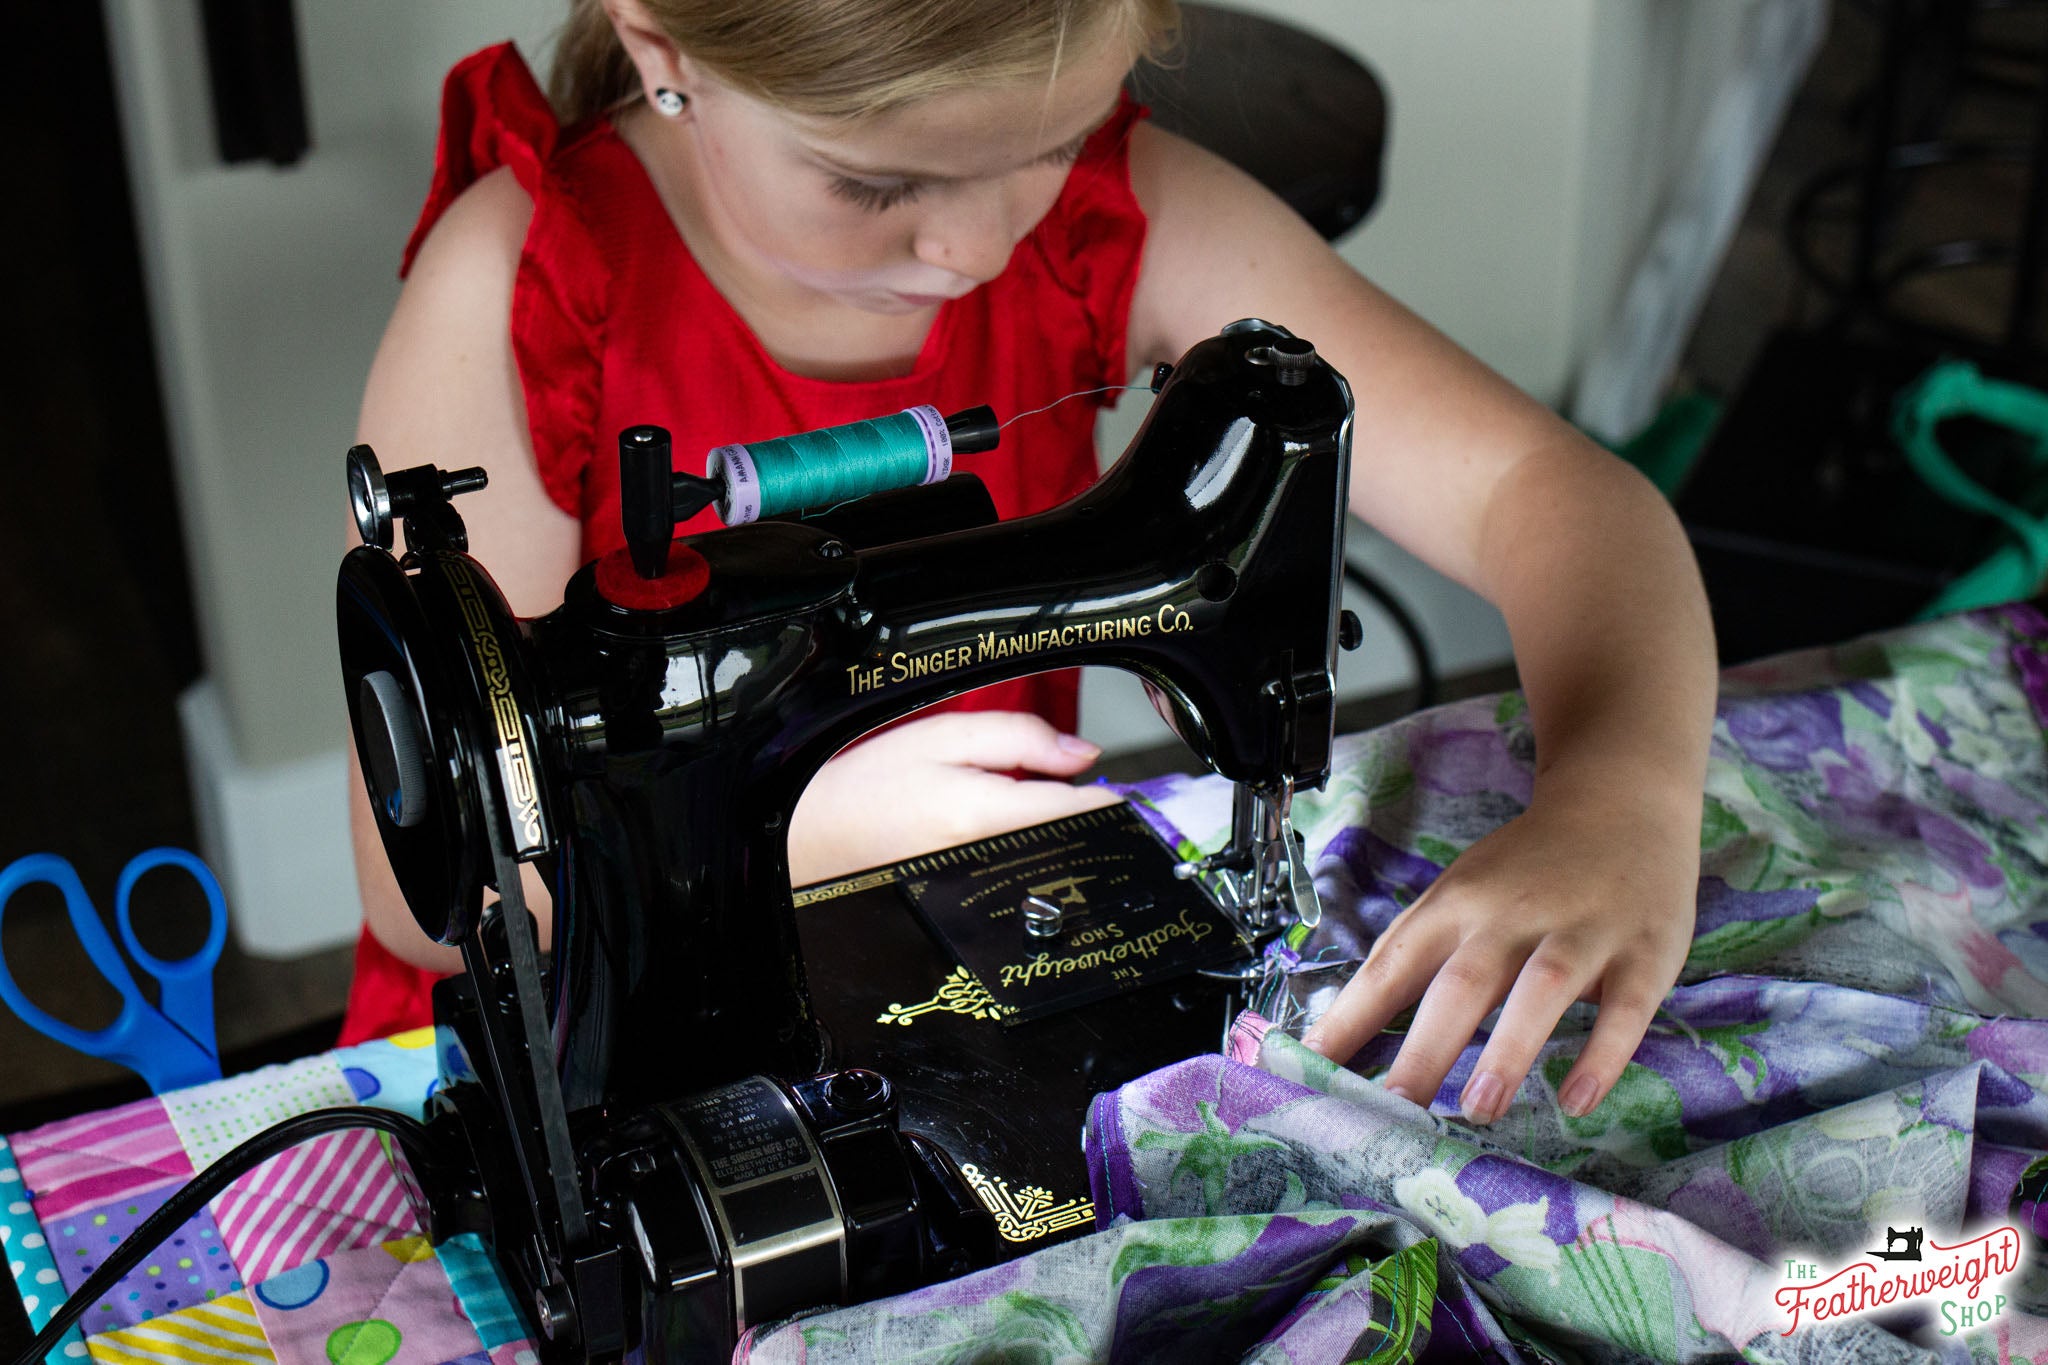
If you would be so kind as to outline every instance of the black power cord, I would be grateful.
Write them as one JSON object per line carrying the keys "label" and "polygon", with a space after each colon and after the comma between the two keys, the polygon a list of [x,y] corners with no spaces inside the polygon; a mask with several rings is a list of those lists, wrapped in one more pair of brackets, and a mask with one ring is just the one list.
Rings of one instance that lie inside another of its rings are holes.
{"label": "black power cord", "polygon": [[246,1140],[198,1174],[141,1223],[61,1307],[26,1351],[8,1365],[40,1365],[87,1309],[113,1289],[119,1281],[238,1176],[299,1143],[330,1132],[356,1128],[380,1130],[400,1141],[417,1172],[434,1166],[425,1126],[418,1121],[390,1111],[360,1106],[346,1106],[318,1110],[283,1121]]}

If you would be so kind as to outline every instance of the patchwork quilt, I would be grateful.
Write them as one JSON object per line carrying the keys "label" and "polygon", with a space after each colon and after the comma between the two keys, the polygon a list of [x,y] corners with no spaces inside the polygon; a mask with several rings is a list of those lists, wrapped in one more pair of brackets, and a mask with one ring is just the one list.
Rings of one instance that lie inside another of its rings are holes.
{"label": "patchwork quilt", "polygon": [[[138,1365],[254,1365],[277,1360],[333,1365],[534,1365],[535,1357],[481,1245],[466,1236],[433,1248],[422,1235],[396,1156],[384,1136],[365,1131],[330,1134],[302,1143],[239,1177],[103,1300],[94,1304],[50,1361]],[[438,1075],[430,1029],[168,1094],[0,1139],[0,1249],[37,1330],[127,1234],[197,1172],[250,1136],[286,1117],[339,1104],[370,1104],[418,1116]]]}
{"label": "patchwork quilt", "polygon": [[[1215,1056],[1194,1057],[1097,1099],[1083,1132],[1100,1232],[989,1270],[891,1300],[758,1327],[735,1356],[754,1365],[856,1361],[1819,1361],[2048,1361],[2048,618],[2017,605],[1769,661],[1726,674],[1704,807],[1696,940],[1686,969],[1613,1095],[1584,1119],[1563,1114],[1554,1092],[1584,1040],[1591,1014],[1568,1014],[1504,1118],[1485,1130],[1460,1123],[1455,1102],[1485,1039],[1475,1040],[1426,1108],[1375,1085],[1401,1039],[1389,1032],[1340,1069],[1297,1042],[1384,926],[1465,848],[1525,806],[1534,746],[1519,695],[1460,702],[1342,742],[1330,787],[1296,802],[1327,911]],[[51,1360],[319,1365],[530,1365],[535,1356],[482,1248],[468,1239],[426,1244],[387,1141],[365,1133],[318,1138],[243,1176],[100,1304]],[[38,1326],[141,1217],[236,1142],[282,1116],[357,1101],[417,1113],[435,1078],[432,1037],[422,1032],[24,1132],[0,1141],[0,1251]],[[1129,789],[1165,837],[1192,850],[1219,844],[1230,820],[1228,784],[1189,776]]]}

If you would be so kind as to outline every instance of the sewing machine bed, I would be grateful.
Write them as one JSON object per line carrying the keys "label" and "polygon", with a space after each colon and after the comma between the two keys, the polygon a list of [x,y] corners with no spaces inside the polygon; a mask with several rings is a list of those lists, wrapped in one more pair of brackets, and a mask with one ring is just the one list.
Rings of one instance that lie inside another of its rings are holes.
{"label": "sewing machine bed", "polygon": [[[1092,1212],[1105,1229],[944,1286],[759,1330],[736,1357],[754,1364],[901,1359],[1378,1360],[1430,1349],[1447,1358],[2048,1359],[2048,1272],[2015,1275],[1997,1312],[1954,1294],[1921,1299],[1913,1344],[1857,1319],[1785,1336],[1788,1257],[1832,1267],[1864,1255],[1889,1227],[1947,1245],[1955,1229],[2009,1225],[2048,1238],[2048,680],[2048,617],[2014,606],[1754,665],[1727,675],[1708,784],[1696,942],[1684,974],[1615,1094],[1584,1120],[1563,1116],[1554,1095],[1587,1023],[1568,1017],[1506,1117],[1482,1135],[1457,1123],[1455,1100],[1478,1050],[1470,1046],[1427,1112],[1311,1056],[1281,1026],[1240,1018],[1222,1055],[1194,1055],[1098,1099],[1085,1126]],[[423,1243],[383,1144],[368,1134],[324,1138],[245,1177],[102,1305],[53,1360],[381,1365],[530,1365],[533,1356],[486,1259],[473,1242]],[[356,1100],[416,1111],[435,1074],[430,1036],[414,1035],[321,1056],[14,1136],[0,1151],[0,1243],[31,1320],[38,1323],[136,1220],[243,1134],[294,1111]],[[1514,694],[1452,705],[1343,742],[1330,790],[1299,804],[1328,911],[1309,956],[1350,959],[1463,848],[1519,810],[1530,794],[1531,746],[1525,710]],[[1167,837],[1216,842],[1228,825],[1228,788],[1209,778],[1174,778],[1131,792]],[[1343,969],[1301,975],[1284,1005],[1317,1009]],[[1369,1076],[1399,1043],[1383,1036],[1354,1063]]]}

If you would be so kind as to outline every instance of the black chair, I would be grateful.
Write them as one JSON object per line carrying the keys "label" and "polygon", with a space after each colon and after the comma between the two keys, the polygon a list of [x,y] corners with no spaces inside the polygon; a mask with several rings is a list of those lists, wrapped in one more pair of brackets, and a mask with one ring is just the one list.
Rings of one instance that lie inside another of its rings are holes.
{"label": "black chair", "polygon": [[1151,106],[1153,122],[1243,168],[1291,206],[1325,238],[1333,241],[1365,220],[1379,198],[1388,108],[1380,82],[1359,60],[1323,39],[1275,20],[1211,4],[1184,2],[1178,44],[1160,63],[1141,64],[1127,84],[1135,97]]}

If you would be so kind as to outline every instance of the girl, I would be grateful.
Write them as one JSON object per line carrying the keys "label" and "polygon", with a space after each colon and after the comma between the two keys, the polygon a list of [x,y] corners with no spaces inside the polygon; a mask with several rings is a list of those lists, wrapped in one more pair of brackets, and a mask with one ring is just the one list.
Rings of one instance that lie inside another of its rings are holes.
{"label": "girl", "polygon": [[[560,44],[552,109],[509,46],[471,57],[449,77],[437,181],[408,255],[408,281],[372,368],[359,431],[389,466],[483,462],[492,481],[463,507],[473,546],[521,616],[546,612],[577,565],[621,543],[610,441],[633,422],[670,426],[679,454],[933,402],[944,411],[988,401],[1007,416],[1150,370],[1238,317],[1263,316],[1311,339],[1356,394],[1352,506],[1386,534],[1498,605],[1509,623],[1538,738],[1536,793],[1526,813],[1473,848],[1393,924],[1308,1041],[1341,1061],[1409,1004],[1420,1004],[1386,1088],[1426,1105],[1485,1015],[1506,1003],[1459,1103],[1473,1122],[1502,1114],[1556,1020],[1575,997],[1599,1001],[1598,1022],[1560,1094],[1569,1113],[1587,1113],[1615,1082],[1683,961],[1692,926],[1701,794],[1715,683],[1710,623],[1685,538],[1655,490],[1352,272],[1304,223],[1237,169],[1146,124],[1119,92],[1128,67],[1171,34],[1171,0],[578,0]],[[1072,682],[1038,677],[879,734],[826,765],[791,822],[791,870],[801,882],[1072,812],[1108,798],[1067,784],[1095,755],[1073,735]],[[391,881],[358,783],[354,824],[368,916],[349,1037],[425,1021],[422,969],[454,970],[454,955],[418,935]],[[1057,504],[1093,477],[1091,405],[1076,399],[964,466],[983,476],[1005,517]]]}

